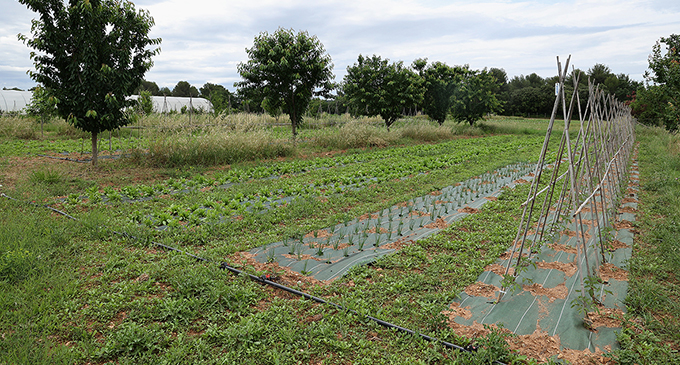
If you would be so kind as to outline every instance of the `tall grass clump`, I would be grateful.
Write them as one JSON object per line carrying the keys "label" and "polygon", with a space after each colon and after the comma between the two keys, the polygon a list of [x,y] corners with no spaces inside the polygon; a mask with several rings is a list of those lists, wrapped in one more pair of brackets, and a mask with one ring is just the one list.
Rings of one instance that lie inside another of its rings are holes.
{"label": "tall grass clump", "polygon": [[6,115],[0,115],[0,137],[27,139],[35,139],[38,137],[35,127],[34,119],[26,116],[8,114]]}
{"label": "tall grass clump", "polygon": [[411,139],[416,141],[431,142],[452,139],[454,136],[450,127],[434,125],[428,123],[424,123],[410,123],[399,129],[402,137]]}
{"label": "tall grass clump", "polygon": [[359,121],[362,123],[379,127],[384,125],[383,119],[377,116],[371,117],[364,116],[354,117],[348,113],[340,114],[330,114],[324,113],[320,116],[314,117],[306,117],[303,122],[300,128],[305,129],[321,129],[329,127],[339,127],[352,122]]}
{"label": "tall grass clump", "polygon": [[226,113],[216,114],[206,113],[201,114],[173,113],[166,114],[154,113],[146,115],[141,115],[135,125],[149,130],[149,133],[163,133],[169,131],[175,131],[200,130],[218,127],[223,127],[233,130],[253,130],[271,126],[275,124],[289,124],[290,122],[288,115],[282,115],[277,118],[265,114],[243,113]]}
{"label": "tall grass clump", "polygon": [[459,136],[481,136],[489,134],[477,125],[471,126],[466,123],[456,123],[452,128],[452,133]]}
{"label": "tall grass clump", "polygon": [[363,121],[356,120],[345,124],[335,131],[331,131],[320,135],[315,138],[315,142],[320,148],[342,149],[372,147],[386,147],[400,138],[399,132],[393,130],[389,132],[383,127],[377,127]]}
{"label": "tall grass clump", "polygon": [[166,166],[170,167],[188,165],[199,165],[206,166],[238,163],[236,162],[292,156],[296,149],[289,141],[277,138],[270,132],[263,129],[251,130],[230,130],[222,127],[206,129],[197,135],[191,134],[177,133],[157,140],[151,144],[147,161],[155,166]]}

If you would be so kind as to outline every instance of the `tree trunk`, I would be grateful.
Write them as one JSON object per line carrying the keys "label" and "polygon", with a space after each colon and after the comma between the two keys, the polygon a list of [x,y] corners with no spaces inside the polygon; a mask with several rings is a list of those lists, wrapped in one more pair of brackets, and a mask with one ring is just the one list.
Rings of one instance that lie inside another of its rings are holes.
{"label": "tree trunk", "polygon": [[297,118],[298,118],[295,107],[295,98],[294,93],[291,99],[292,108],[290,108],[291,114],[290,112],[289,116],[291,120],[292,127],[293,141],[294,146],[296,146],[296,142],[297,132],[296,128],[297,122]]}
{"label": "tree trunk", "polygon": [[96,132],[92,132],[92,139],[91,137],[92,145],[92,166],[97,166],[98,153],[97,144],[97,134]]}

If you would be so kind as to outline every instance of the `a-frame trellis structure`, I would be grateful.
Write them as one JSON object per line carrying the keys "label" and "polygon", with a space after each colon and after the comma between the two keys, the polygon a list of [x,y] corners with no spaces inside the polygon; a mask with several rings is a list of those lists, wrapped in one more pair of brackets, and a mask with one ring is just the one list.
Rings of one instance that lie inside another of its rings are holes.
{"label": "a-frame trellis structure", "polygon": [[[582,111],[578,92],[579,74],[572,75],[574,91],[568,100],[565,90],[570,57],[563,70],[558,57],[559,86],[544,143],[521,219],[505,273],[506,279],[515,279],[526,265],[526,261],[545,244],[562,232],[576,237],[578,278],[582,295],[586,292],[588,278],[597,277],[601,265],[607,261],[607,238],[617,206],[621,199],[622,188],[626,187],[628,163],[634,144],[634,119],[630,113],[630,108],[604,92],[588,80],[589,95],[586,108]],[[560,108],[564,123],[555,159],[550,160],[546,157],[553,135],[553,129]],[[572,116],[578,112],[579,131],[574,139],[569,133]],[[498,301],[502,300],[506,287],[499,292]]]}

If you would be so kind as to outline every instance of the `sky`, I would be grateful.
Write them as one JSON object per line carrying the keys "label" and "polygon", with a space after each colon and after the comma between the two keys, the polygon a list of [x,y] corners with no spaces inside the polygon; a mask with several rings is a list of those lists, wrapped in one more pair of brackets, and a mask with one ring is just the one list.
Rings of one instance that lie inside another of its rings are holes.
{"label": "sky", "polygon": [[[318,38],[333,61],[336,82],[341,82],[348,66],[355,64],[359,55],[376,55],[409,65],[417,58],[427,58],[429,62],[440,61],[452,66],[468,64],[472,69],[503,68],[509,77],[536,73],[544,78],[557,75],[557,56],[563,64],[571,54],[571,65],[586,71],[597,63],[605,64],[616,74],[625,73],[635,80],[642,81],[652,47],[659,38],[680,33],[680,0],[624,0],[538,1],[508,0],[475,1],[417,0],[229,0],[136,0],[136,8],[148,10],[155,21],[149,36],[162,38],[161,53],[153,58],[154,65],[144,78],[171,89],[182,79],[197,87],[209,82],[234,90],[233,83],[240,80],[236,65],[247,61],[246,48],[252,47],[254,38],[262,32],[274,33],[280,27],[308,33]],[[17,34],[31,35],[31,20],[38,16],[16,0],[0,0],[0,87],[28,89],[36,84],[25,72],[33,67],[28,46],[18,40]]]}

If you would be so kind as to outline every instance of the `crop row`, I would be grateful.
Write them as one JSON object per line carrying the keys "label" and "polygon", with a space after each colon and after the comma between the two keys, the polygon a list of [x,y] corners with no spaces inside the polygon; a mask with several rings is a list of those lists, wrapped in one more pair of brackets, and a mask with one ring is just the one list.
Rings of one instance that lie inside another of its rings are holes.
{"label": "crop row", "polygon": [[416,240],[433,233],[482,206],[488,198],[499,194],[502,187],[512,185],[519,177],[525,177],[535,169],[535,165],[522,163],[508,166],[499,169],[445,188],[437,192],[406,201],[374,213],[365,215],[322,230],[317,230],[251,250],[256,259],[262,262],[275,262],[304,274],[310,274],[321,280],[334,279],[359,262],[371,261],[394,250],[394,246],[390,244],[406,240]]}
{"label": "crop row", "polygon": [[[362,164],[356,164],[317,172],[304,178],[271,180],[263,187],[250,189],[246,192],[242,189],[214,189],[201,204],[193,202],[188,204],[175,203],[163,210],[151,214],[138,212],[133,212],[132,219],[139,223],[144,223],[149,226],[175,226],[188,223],[197,224],[202,221],[213,221],[244,214],[248,212],[258,212],[284,206],[299,198],[322,197],[344,192],[348,190],[360,190],[368,185],[379,184],[388,181],[404,180],[412,176],[450,167],[472,155],[484,157],[490,156],[506,146],[487,147],[485,154],[477,155],[477,151],[464,150],[454,154],[441,156],[435,160],[431,158],[415,159],[393,159]],[[224,188],[233,187],[234,184],[219,185]]]}
{"label": "crop row", "polygon": [[[361,184],[356,184],[345,186],[335,186],[321,185],[312,189],[308,184],[304,193],[293,196],[281,194],[277,196],[264,195],[258,197],[246,196],[241,193],[229,200],[229,195],[225,192],[203,199],[201,204],[193,202],[188,204],[173,203],[163,209],[149,214],[141,210],[135,210],[130,215],[130,219],[135,222],[150,227],[156,227],[162,229],[187,225],[196,225],[204,223],[216,223],[230,219],[250,213],[258,213],[286,206],[296,199],[305,199],[316,198],[342,192],[348,189],[356,190],[375,180],[370,179]],[[480,196],[496,190],[513,180],[525,175],[534,165],[518,164],[469,180],[460,185],[442,191],[441,196],[435,197],[429,196],[401,209],[400,214],[407,210],[409,215],[416,214],[420,216],[428,215],[432,218],[436,215],[448,214]],[[435,198],[445,202],[433,203]],[[278,189],[277,192],[282,193],[284,189]],[[287,188],[296,188],[288,184]],[[286,184],[283,180],[280,184]]]}
{"label": "crop row", "polygon": [[212,178],[197,174],[191,178],[169,179],[165,181],[150,185],[127,186],[119,189],[93,187],[88,192],[88,196],[76,196],[70,197],[72,203],[85,199],[91,202],[110,202],[147,200],[153,197],[214,188],[228,189],[234,185],[244,183],[252,180],[288,178],[313,171],[324,170],[323,176],[306,184],[286,183],[280,188],[269,188],[253,192],[245,196],[236,193],[229,201],[235,200],[238,205],[250,201],[253,205],[259,200],[283,196],[287,197],[304,196],[309,194],[318,195],[317,190],[338,192],[349,187],[357,188],[368,182],[379,183],[439,169],[444,169],[471,159],[503,153],[509,150],[516,150],[531,143],[538,144],[539,140],[527,142],[526,138],[522,140],[509,136],[493,136],[484,138],[484,144],[475,139],[456,140],[435,145],[421,145],[372,151],[367,153],[278,162],[254,166],[237,167],[224,172],[216,173]]}

